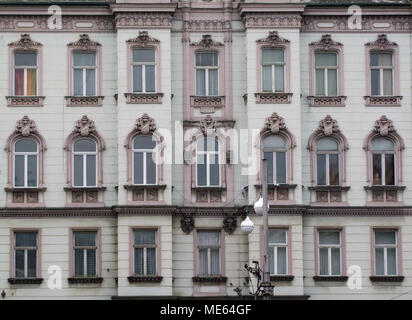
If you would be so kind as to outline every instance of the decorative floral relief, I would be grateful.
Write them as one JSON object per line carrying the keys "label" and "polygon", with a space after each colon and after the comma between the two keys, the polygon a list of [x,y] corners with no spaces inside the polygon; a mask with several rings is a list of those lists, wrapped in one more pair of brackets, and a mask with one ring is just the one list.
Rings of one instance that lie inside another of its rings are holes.
{"label": "decorative floral relief", "polygon": [[203,35],[201,40],[197,42],[191,44],[191,46],[194,46],[204,48],[208,48],[224,46],[224,44],[220,42],[217,42],[213,40],[211,35]]}
{"label": "decorative floral relief", "polygon": [[184,233],[189,234],[194,228],[194,218],[191,216],[185,216],[180,219],[181,227],[181,228]]}
{"label": "decorative floral relief", "polygon": [[379,33],[377,41],[371,42],[366,43],[366,46],[372,46],[377,47],[380,49],[391,48],[389,47],[397,46],[397,43],[389,41],[386,34],[380,34]]}
{"label": "decorative floral relief", "polygon": [[81,48],[82,50],[86,50],[97,47],[97,46],[101,46],[101,44],[90,39],[88,34],[80,34],[80,38],[78,41],[69,43],[68,46],[71,47]]}
{"label": "decorative floral relief", "polygon": [[209,114],[208,116],[199,122],[199,127],[202,133],[206,136],[211,135],[215,132],[216,132],[217,124],[217,123]]}
{"label": "decorative floral relief", "polygon": [[33,41],[30,36],[29,34],[21,34],[21,39],[15,42],[10,43],[9,46],[13,46],[23,48],[21,49],[27,50],[31,48],[36,47],[42,46],[42,44],[38,42]]}
{"label": "decorative floral relief", "polygon": [[329,136],[333,134],[333,133],[337,133],[341,131],[340,130],[336,120],[335,120],[329,115],[328,115],[324,118],[326,119],[321,120],[319,123],[318,131],[321,131],[325,136]]}
{"label": "decorative floral relief", "polygon": [[127,40],[126,42],[130,44],[138,45],[144,47],[148,45],[160,43],[160,41],[156,39],[149,36],[147,31],[139,31],[139,35],[135,38]]}
{"label": "decorative floral relief", "polygon": [[263,44],[273,46],[273,47],[279,44],[285,44],[290,42],[290,41],[279,36],[277,31],[269,31],[269,35],[266,38],[257,40],[256,42],[260,44]]}
{"label": "decorative floral relief", "polygon": [[88,115],[84,115],[80,120],[76,121],[76,124],[74,129],[73,132],[76,133],[80,134],[82,136],[87,136],[92,133],[94,133],[96,132],[96,128],[93,120],[91,120],[86,116]]}
{"label": "decorative floral relief", "polygon": [[325,50],[329,50],[331,48],[335,47],[339,47],[343,46],[343,44],[339,42],[333,41],[330,34],[323,34],[322,37],[320,41],[314,42],[312,42],[308,45],[312,46],[315,46],[320,47]]}
{"label": "decorative floral relief", "polygon": [[266,130],[270,131],[272,134],[276,134],[280,132],[278,131],[284,130],[288,129],[287,128],[283,117],[279,116],[275,111],[271,116],[266,119],[265,124],[264,126]]}
{"label": "decorative floral relief", "polygon": [[21,120],[17,121],[16,126],[16,130],[15,128],[16,133],[20,133],[23,136],[28,136],[33,133],[35,133],[37,132],[37,128],[35,123],[34,120],[30,120],[28,116],[24,116]]}
{"label": "decorative floral relief", "polygon": [[392,121],[388,119],[384,114],[380,119],[375,121],[374,127],[373,129],[374,131],[379,133],[382,136],[386,136],[391,133],[395,132]]}
{"label": "decorative floral relief", "polygon": [[135,129],[138,134],[142,134],[144,135],[152,133],[156,130],[156,125],[154,119],[150,117],[146,112],[142,117],[141,117],[136,120]]}

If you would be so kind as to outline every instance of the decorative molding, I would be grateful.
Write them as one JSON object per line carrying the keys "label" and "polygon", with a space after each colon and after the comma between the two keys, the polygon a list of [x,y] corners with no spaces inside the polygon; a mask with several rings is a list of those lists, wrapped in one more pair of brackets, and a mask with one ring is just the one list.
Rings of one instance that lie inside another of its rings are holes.
{"label": "decorative molding", "polygon": [[346,100],[347,96],[308,96],[309,103],[310,107],[344,107],[345,105]]}
{"label": "decorative molding", "polygon": [[234,216],[228,216],[223,219],[223,228],[226,233],[231,234],[236,230],[237,226],[237,218]]}
{"label": "decorative molding", "polygon": [[207,113],[214,113],[216,108],[223,108],[225,105],[225,96],[191,96],[190,99],[190,103],[191,107],[200,108],[200,112],[204,114]]}
{"label": "decorative molding", "polygon": [[80,39],[77,41],[67,44],[68,47],[76,47],[76,49],[87,50],[91,49],[95,49],[97,47],[101,46],[101,44],[90,39],[88,34],[80,34]]}
{"label": "decorative molding", "polygon": [[256,104],[290,104],[293,93],[280,93],[276,92],[278,93],[255,93],[256,100]]}
{"label": "decorative molding", "polygon": [[16,126],[15,132],[25,137],[35,133],[37,133],[37,128],[34,120],[31,120],[26,114],[21,120],[17,121]]}
{"label": "decorative molding", "polygon": [[172,28],[172,13],[154,12],[147,13],[143,12],[128,12],[126,13],[116,13],[114,21],[117,29],[128,28],[134,28],[138,27],[143,28]]}
{"label": "decorative molding", "polygon": [[211,35],[207,34],[205,35],[203,35],[201,40],[197,42],[192,43],[189,45],[196,47],[207,49],[218,47],[223,47],[224,45],[223,43],[219,42],[213,40]]}
{"label": "decorative molding", "polygon": [[390,121],[385,115],[382,115],[381,118],[375,121],[374,126],[372,130],[375,132],[379,133],[380,136],[387,136],[392,133],[396,133],[396,130],[395,130],[391,119]]}
{"label": "decorative molding", "polygon": [[184,21],[184,30],[195,32],[196,31],[220,31],[227,30],[231,29],[231,22],[229,21],[215,19],[215,20],[209,19],[211,20],[194,20]]}
{"label": "decorative molding", "polygon": [[283,281],[281,282],[288,281],[292,281],[294,280],[294,276],[292,275],[271,275],[270,277],[270,281],[273,282],[278,282]]}
{"label": "decorative molding", "polygon": [[286,39],[279,36],[277,31],[269,31],[269,35],[265,38],[257,40],[255,41],[259,44],[263,44],[268,46],[275,47],[280,44],[285,44],[290,43],[290,41]]}
{"label": "decorative molding", "polygon": [[149,45],[152,45],[160,43],[160,41],[159,40],[149,36],[147,31],[139,31],[139,35],[135,38],[130,39],[126,41],[126,43],[134,45],[139,45],[137,46],[145,47]]}
{"label": "decorative molding", "polygon": [[67,279],[70,284],[100,284],[103,282],[103,278],[101,277],[78,277],[74,276],[76,277],[71,277]]}
{"label": "decorative molding", "polygon": [[20,208],[8,208],[0,209],[0,217],[5,218],[12,218],[10,217],[19,218],[61,218],[74,217],[78,218],[89,217],[102,217],[115,218],[115,212],[110,208],[46,208],[28,208],[27,205]]}
{"label": "decorative molding", "polygon": [[389,41],[386,34],[379,34],[377,40],[375,41],[366,43],[365,46],[373,47],[375,48],[379,48],[380,50],[384,50],[390,48],[397,47],[398,45],[397,43]]}
{"label": "decorative molding", "polygon": [[192,281],[196,283],[226,283],[227,281],[227,277],[223,276],[194,276],[193,278],[192,276]]}
{"label": "decorative molding", "polygon": [[277,134],[281,131],[283,130],[287,130],[287,128],[283,117],[280,116],[275,112],[265,120],[264,129],[265,131],[269,131],[273,134]]}
{"label": "decorative molding", "polygon": [[329,115],[327,115],[324,119],[319,122],[319,125],[317,131],[322,133],[323,135],[327,137],[330,136],[335,133],[340,133],[340,130],[336,120],[335,120]]}
{"label": "decorative molding", "polygon": [[246,28],[267,28],[271,27],[282,28],[301,28],[301,22],[302,18],[300,15],[294,14],[287,15],[267,13],[258,13],[254,14],[247,14],[243,19]]}
{"label": "decorative molding", "polygon": [[45,96],[6,96],[7,102],[7,106],[10,107],[41,107],[45,104],[44,103]]}
{"label": "decorative molding", "polygon": [[319,41],[311,42],[308,46],[320,48],[327,51],[331,49],[332,48],[338,47],[342,47],[343,45],[342,43],[332,40],[331,35],[329,34],[323,34],[321,40]]}
{"label": "decorative molding", "polygon": [[141,117],[137,118],[134,129],[136,135],[145,135],[152,134],[156,131],[156,127],[155,120],[152,118],[146,113],[144,113]]}
{"label": "decorative molding", "polygon": [[140,276],[131,276],[127,277],[129,283],[142,283],[140,282],[146,283],[150,282],[151,283],[159,283],[162,281],[163,277],[161,276],[154,276],[146,275],[142,275]]}
{"label": "decorative molding", "polygon": [[84,137],[96,133],[96,129],[94,121],[89,119],[87,115],[83,115],[81,119],[76,121],[76,124],[74,128],[73,133],[79,134],[79,135]]}
{"label": "decorative molding", "polygon": [[[21,34],[21,36],[20,40],[10,43],[9,42],[9,46],[14,47],[18,47],[24,49],[22,50],[27,50],[33,48],[41,47],[42,45],[41,43],[33,41],[30,36],[29,34]],[[1,25],[0,28],[1,30]]]}
{"label": "decorative molding", "polygon": [[206,136],[213,135],[216,131],[216,130],[219,125],[216,120],[215,120],[209,115],[207,115],[206,118],[203,119],[199,121],[199,128],[202,133]]}
{"label": "decorative molding", "polygon": [[180,221],[182,231],[186,234],[190,234],[194,228],[195,222],[194,223],[194,218],[191,216],[185,215],[187,216],[183,216]]}
{"label": "decorative molding", "polygon": [[66,102],[66,106],[69,107],[95,107],[102,106],[104,96],[65,96]]}
{"label": "decorative molding", "polygon": [[126,100],[126,104],[161,104],[162,102],[163,93],[125,93]]}
{"label": "decorative molding", "polygon": [[366,106],[401,106],[401,101],[403,97],[401,96],[364,96]]}

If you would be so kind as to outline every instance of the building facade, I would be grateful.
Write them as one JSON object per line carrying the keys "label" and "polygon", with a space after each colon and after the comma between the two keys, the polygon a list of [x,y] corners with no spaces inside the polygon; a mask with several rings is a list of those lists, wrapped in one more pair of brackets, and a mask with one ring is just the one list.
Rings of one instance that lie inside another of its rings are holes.
{"label": "building facade", "polygon": [[[407,1],[259,0],[170,0],[20,1],[0,1],[0,142],[5,148],[0,153],[0,292],[3,299],[91,299],[173,297],[249,297],[254,285],[243,265],[263,259],[262,217],[254,213],[253,204],[260,197],[262,177],[259,160],[267,158],[268,172],[270,272],[276,298],[314,299],[412,299],[412,211],[411,8]],[[247,215],[255,224],[253,233],[242,234],[240,224]]]}

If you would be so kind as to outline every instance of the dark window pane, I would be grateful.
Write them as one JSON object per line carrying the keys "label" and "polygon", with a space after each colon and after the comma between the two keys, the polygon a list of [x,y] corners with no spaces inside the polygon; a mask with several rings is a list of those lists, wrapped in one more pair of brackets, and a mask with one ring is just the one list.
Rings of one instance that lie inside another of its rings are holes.
{"label": "dark window pane", "polygon": [[37,245],[37,232],[16,232],[15,235],[15,243],[16,247],[33,247]]}
{"label": "dark window pane", "polygon": [[14,183],[15,187],[23,187],[24,185],[24,156],[22,155],[17,155],[15,156],[14,179]]}
{"label": "dark window pane", "polygon": [[139,275],[144,274],[144,261],[143,248],[135,248],[135,254],[134,258],[135,268],[135,274]]}
{"label": "dark window pane", "polygon": [[75,249],[74,252],[74,257],[75,261],[74,263],[75,271],[75,275],[83,276],[84,274],[84,250],[82,249]]}
{"label": "dark window pane", "polygon": [[74,161],[73,168],[74,172],[73,174],[74,180],[74,186],[83,186],[83,155],[74,155]]}
{"label": "dark window pane", "polygon": [[155,66],[153,65],[146,65],[145,68],[145,72],[146,72],[145,76],[146,86],[145,91],[148,92],[155,92]]}
{"label": "dark window pane", "polygon": [[318,154],[317,157],[317,184],[320,185],[326,185],[326,155],[324,154]]}
{"label": "dark window pane", "polygon": [[332,275],[339,275],[341,274],[340,259],[340,248],[332,248],[331,251],[331,259]]}
{"label": "dark window pane", "polygon": [[395,171],[394,158],[394,154],[385,154],[385,181],[386,185],[394,185],[395,183]]}
{"label": "dark window pane", "polygon": [[156,165],[154,157],[155,157],[155,153],[148,152],[147,154],[146,152],[146,183],[149,184],[156,184]]}
{"label": "dark window pane", "polygon": [[278,92],[283,92],[284,90],[284,66],[276,66],[275,69],[275,91]]}
{"label": "dark window pane", "polygon": [[196,54],[196,66],[217,66],[218,64],[218,54],[210,52],[201,52]]}
{"label": "dark window pane", "polygon": [[94,249],[88,249],[87,252],[87,276],[95,276],[96,274],[96,250]]}
{"label": "dark window pane", "polygon": [[396,248],[388,248],[387,251],[387,271],[388,275],[395,275],[397,274],[397,270],[396,263],[397,265],[396,258]]}
{"label": "dark window pane", "polygon": [[153,136],[139,136],[134,139],[133,148],[136,149],[145,149],[150,150],[155,148],[156,146],[156,141],[155,141]]}
{"label": "dark window pane", "polygon": [[319,244],[322,245],[339,245],[340,243],[340,232],[334,231],[323,231],[319,232]]}
{"label": "dark window pane", "polygon": [[286,182],[286,153],[284,152],[277,152],[276,155],[276,183],[279,184],[285,184]]}
{"label": "dark window pane", "polygon": [[328,248],[320,248],[319,251],[319,271],[320,275],[329,275],[328,255]]}
{"label": "dark window pane", "polygon": [[382,169],[381,154],[373,154],[373,185],[382,185]]}
{"label": "dark window pane", "polygon": [[274,250],[276,250],[275,248],[271,247],[269,249],[269,268],[270,274],[275,274],[274,261]]}
{"label": "dark window pane", "polygon": [[96,64],[95,53],[89,52],[85,53],[79,52],[75,52],[73,55],[73,65],[76,66],[95,66]]}
{"label": "dark window pane", "polygon": [[37,155],[28,155],[27,158],[27,185],[30,187],[36,187],[37,185]]}
{"label": "dark window pane", "polygon": [[380,71],[375,69],[374,69],[372,70],[371,71],[371,89],[372,95],[380,95]]}
{"label": "dark window pane", "polygon": [[396,243],[396,232],[394,231],[375,231],[375,244],[378,245],[395,245]]}
{"label": "dark window pane", "polygon": [[92,70],[87,70],[86,73],[86,95],[89,96],[93,96],[97,93],[95,93],[96,85],[96,72],[93,68]]}
{"label": "dark window pane", "polygon": [[264,152],[264,159],[267,159],[267,183],[269,184],[273,184],[274,182],[274,168],[273,157],[273,153],[271,152]]}
{"label": "dark window pane", "polygon": [[382,248],[376,248],[375,251],[375,261],[376,275],[384,275],[384,249]]}
{"label": "dark window pane", "polygon": [[24,277],[24,250],[15,250],[15,277]]}
{"label": "dark window pane", "polygon": [[262,69],[262,88],[264,92],[272,92],[272,66],[263,66]]}
{"label": "dark window pane", "polygon": [[143,178],[143,172],[144,168],[143,167],[143,153],[141,152],[134,152],[134,179],[133,183],[136,184],[142,184],[144,183]]}
{"label": "dark window pane", "polygon": [[96,232],[76,231],[78,232],[74,232],[75,246],[95,246],[96,244]]}
{"label": "dark window pane", "polygon": [[325,88],[324,69],[317,69],[315,73],[316,91],[316,95],[325,95]]}
{"label": "dark window pane", "polygon": [[332,185],[339,185],[339,165],[338,154],[329,154],[329,184]]}
{"label": "dark window pane", "polygon": [[95,186],[97,185],[96,180],[96,156],[94,155],[87,155],[86,162],[86,167],[87,173],[86,177],[87,181],[87,186]]}
{"label": "dark window pane", "polygon": [[96,142],[90,139],[78,139],[80,140],[76,140],[73,147],[73,151],[76,152],[95,152],[96,150]]}
{"label": "dark window pane", "polygon": [[26,275],[29,277],[36,277],[37,275],[37,271],[36,267],[37,263],[37,251],[35,250],[28,250],[27,253],[27,264],[28,262],[27,270],[28,274]]}
{"label": "dark window pane", "polygon": [[133,69],[133,92],[142,92],[143,88],[142,73],[142,66],[134,66]]}
{"label": "dark window pane", "polygon": [[207,174],[206,155],[198,155],[197,158],[197,184],[200,186],[206,186],[207,182],[207,178],[206,176]]}
{"label": "dark window pane", "polygon": [[37,64],[37,54],[34,52],[16,52],[14,56],[15,58],[15,60],[14,61],[16,66],[36,66]]}
{"label": "dark window pane", "polygon": [[141,229],[143,230],[135,230],[134,233],[134,243],[137,244],[155,244],[156,242],[156,231],[152,230],[147,230]]}
{"label": "dark window pane", "polygon": [[73,94],[76,96],[83,96],[83,69],[75,69],[73,72]]}
{"label": "dark window pane", "polygon": [[148,275],[152,275],[156,274],[156,249],[154,248],[147,248],[146,254],[147,262],[146,267],[147,265],[147,273]]}
{"label": "dark window pane", "polygon": [[220,182],[219,173],[219,162],[218,155],[212,155],[209,157],[210,161],[210,169],[209,167],[210,173],[210,185],[213,186],[218,186]]}
{"label": "dark window pane", "polygon": [[269,229],[269,233],[268,238],[269,243],[276,244],[286,244],[286,238],[287,232],[285,229],[281,229],[277,228],[275,229]]}
{"label": "dark window pane", "polygon": [[154,62],[155,60],[155,53],[154,49],[133,49],[133,62]]}
{"label": "dark window pane", "polygon": [[32,139],[19,139],[15,144],[15,152],[37,152],[37,143]]}
{"label": "dark window pane", "polygon": [[201,96],[205,96],[206,94],[206,89],[205,74],[205,70],[201,70],[196,70],[196,95]]}

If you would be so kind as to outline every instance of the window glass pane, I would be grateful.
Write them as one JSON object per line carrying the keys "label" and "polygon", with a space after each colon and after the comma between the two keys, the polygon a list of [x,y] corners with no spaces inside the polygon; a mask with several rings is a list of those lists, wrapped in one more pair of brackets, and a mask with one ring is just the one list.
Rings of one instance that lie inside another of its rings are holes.
{"label": "window glass pane", "polygon": [[199,249],[199,275],[207,275],[208,273],[208,250],[206,249]]}
{"label": "window glass pane", "polygon": [[74,265],[75,271],[75,275],[84,275],[84,250],[82,249],[75,249],[74,252],[74,257],[75,261]]}
{"label": "window glass pane", "polygon": [[143,90],[142,70],[142,66],[138,65],[140,66],[133,66],[133,92],[142,92]]}
{"label": "window glass pane", "polygon": [[27,184],[29,187],[33,187],[37,186],[37,155],[28,155],[27,158]]}
{"label": "window glass pane", "polygon": [[29,52],[31,51],[27,52],[15,52],[14,57],[15,58],[14,60],[15,66],[36,66],[37,64],[37,54],[34,52]]}
{"label": "window glass pane", "polygon": [[272,92],[273,88],[272,87],[272,66],[263,66],[262,69],[262,88],[264,92]]}
{"label": "window glass pane", "polygon": [[373,184],[376,185],[382,185],[382,169],[381,154],[373,154]]}
{"label": "window glass pane", "polygon": [[197,184],[200,186],[205,186],[207,183],[207,179],[206,175],[207,175],[206,155],[198,155],[197,158]]}
{"label": "window glass pane", "polygon": [[143,253],[144,249],[142,248],[135,248],[134,253],[134,258],[135,270],[135,274],[139,275],[144,274],[144,255]]}
{"label": "window glass pane", "polygon": [[36,277],[37,275],[37,267],[36,269],[37,261],[37,251],[35,250],[27,250],[27,276],[30,277]]}
{"label": "window glass pane", "polygon": [[214,275],[219,275],[220,273],[220,258],[219,249],[217,248],[215,249],[211,249],[210,253],[211,265],[211,274]]}
{"label": "window glass pane", "polygon": [[376,275],[384,275],[384,249],[382,248],[376,248],[375,251],[375,261]]}
{"label": "window glass pane", "polygon": [[370,65],[373,66],[379,66],[379,53],[371,53],[370,58]]}
{"label": "window glass pane", "polygon": [[276,250],[276,247],[270,247],[269,250],[269,268],[270,274],[275,274],[274,261],[274,250]]}
{"label": "window glass pane", "polygon": [[83,69],[75,69],[73,72],[73,94],[76,96],[82,96],[83,94]]}
{"label": "window glass pane", "polygon": [[218,70],[216,69],[210,69],[209,72],[209,84],[208,82],[209,88],[208,86],[209,91],[209,95],[218,95]]}
{"label": "window glass pane", "polygon": [[287,231],[284,229],[269,229],[269,233],[268,238],[269,243],[276,244],[286,244],[286,237]]}
{"label": "window glass pane", "polygon": [[83,156],[81,155],[74,155],[73,174],[74,182],[74,186],[83,186],[84,182],[83,181]]}
{"label": "window glass pane", "polygon": [[329,275],[328,269],[329,271],[328,264],[328,248],[319,248],[319,271],[320,275]]}
{"label": "window glass pane", "polygon": [[340,261],[340,248],[332,248],[331,251],[331,259],[332,275],[339,275],[341,274]]}
{"label": "window glass pane", "polygon": [[322,66],[323,67],[336,67],[337,65],[337,54],[335,53],[315,53],[315,66],[318,67]]}
{"label": "window glass pane", "polygon": [[93,96],[97,93],[95,93],[96,85],[96,71],[94,70],[86,70],[86,95],[89,96]]}
{"label": "window glass pane", "polygon": [[24,277],[24,250],[15,250],[15,277]]}
{"label": "window glass pane", "polygon": [[79,52],[75,52],[73,55],[73,65],[76,66],[95,66],[96,64],[95,53],[90,52],[86,53]]}
{"label": "window glass pane", "polygon": [[154,248],[147,248],[146,255],[147,253],[147,273],[148,275],[152,275],[156,274],[156,249]]}
{"label": "window glass pane", "polygon": [[14,178],[14,183],[15,187],[23,187],[24,185],[24,156],[22,155],[15,155]]}
{"label": "window glass pane", "polygon": [[77,246],[95,246],[96,244],[96,232],[89,232],[81,231],[77,231],[75,232],[74,233],[74,241],[75,241],[74,245]]}
{"label": "window glass pane", "polygon": [[209,156],[210,162],[210,169],[209,167],[210,173],[210,185],[213,186],[217,186],[220,184],[219,169],[219,161],[218,156],[216,153],[215,155],[211,155]]}
{"label": "window glass pane", "polygon": [[339,165],[338,154],[329,154],[329,184],[332,185],[339,185]]}
{"label": "window glass pane", "polygon": [[154,230],[147,230],[141,229],[143,230],[134,230],[134,243],[137,244],[152,244],[152,245],[156,244],[156,231]]}
{"label": "window glass pane", "polygon": [[19,139],[15,144],[15,151],[18,152],[37,152],[37,143],[32,139]]}
{"label": "window glass pane", "polygon": [[96,155],[87,155],[86,162],[86,168],[87,172],[86,172],[87,186],[95,186],[97,185],[96,180]]}
{"label": "window glass pane", "polygon": [[278,92],[283,92],[284,90],[284,66],[275,66],[275,91]]}
{"label": "window glass pane", "polygon": [[74,144],[73,148],[74,152],[96,152],[96,142],[90,139],[79,139],[75,141]]}
{"label": "window glass pane", "polygon": [[87,276],[95,276],[96,274],[96,250],[94,249],[88,249],[87,252]]}
{"label": "window glass pane", "polygon": [[206,95],[205,80],[205,70],[196,70],[196,95],[199,96],[204,96]]}
{"label": "window glass pane", "polygon": [[396,248],[387,248],[387,271],[388,275],[395,275],[397,274],[397,270],[396,265],[397,264],[396,259]]}
{"label": "window glass pane", "polygon": [[372,69],[371,72],[371,94],[374,95],[380,95],[380,70],[374,69]]}
{"label": "window glass pane", "polygon": [[371,65],[374,66],[388,67],[392,66],[392,54],[390,53],[372,53],[371,58]]}
{"label": "window glass pane", "polygon": [[328,96],[337,96],[337,70],[335,69],[332,69],[328,70]]}
{"label": "window glass pane", "polygon": [[393,82],[392,75],[392,71],[391,69],[389,70],[383,70],[383,95],[392,95],[393,93]]}
{"label": "window glass pane", "polygon": [[319,234],[319,244],[322,245],[339,245],[340,243],[340,232],[328,231],[320,231]]}
{"label": "window glass pane", "polygon": [[18,247],[33,247],[37,245],[37,232],[16,232],[15,235],[15,246]]}
{"label": "window glass pane", "polygon": [[321,69],[316,69],[315,74],[316,91],[316,95],[325,95],[325,83],[324,74],[325,70]]}
{"label": "window glass pane", "polygon": [[219,232],[213,231],[198,231],[198,245],[201,246],[218,246],[219,244]]}
{"label": "window glass pane", "polygon": [[318,154],[317,157],[317,184],[320,185],[326,185],[326,155],[324,154]]}
{"label": "window glass pane", "polygon": [[133,149],[146,149],[150,150],[155,148],[156,145],[156,141],[155,141],[153,136],[139,136],[134,139]]}
{"label": "window glass pane", "polygon": [[15,69],[15,95],[20,96],[24,95],[24,69]]}
{"label": "window glass pane", "polygon": [[35,96],[37,93],[37,70],[35,69],[27,69],[27,95],[30,96]]}
{"label": "window glass pane", "polygon": [[156,165],[154,157],[155,157],[155,153],[149,152],[147,153],[146,154],[146,183],[149,184],[156,184]]}
{"label": "window glass pane", "polygon": [[281,136],[277,135],[269,135],[263,139],[263,149],[265,152],[270,151],[282,151],[286,150],[286,141]]}
{"label": "window glass pane", "polygon": [[268,160],[267,161],[267,183],[269,184],[273,184],[274,182],[274,167],[273,156],[273,152],[265,152],[264,155],[264,159]]}
{"label": "window glass pane", "polygon": [[330,151],[338,151],[338,144],[336,140],[328,138],[322,138],[318,140],[317,145],[317,151],[323,151],[321,152]]}
{"label": "window glass pane", "polygon": [[143,169],[144,171],[143,162],[143,157],[144,153],[140,152],[134,152],[134,179],[133,183],[136,184],[142,184],[144,183],[143,176]]}
{"label": "window glass pane", "polygon": [[283,63],[284,61],[284,49],[283,49],[277,48],[279,49],[263,49],[262,52],[262,63],[264,64],[268,64]]}
{"label": "window glass pane", "polygon": [[146,65],[145,68],[145,72],[146,72],[145,76],[146,84],[146,92],[155,92],[155,66],[153,65]]}
{"label": "window glass pane", "polygon": [[372,151],[394,151],[394,145],[392,141],[388,139],[382,138],[377,138],[372,140]]}
{"label": "window glass pane", "polygon": [[209,52],[198,52],[200,53],[196,53],[196,66],[218,66],[218,54]]}
{"label": "window glass pane", "polygon": [[392,231],[375,231],[375,244],[378,245],[395,245],[396,243],[396,232]]}
{"label": "window glass pane", "polygon": [[140,49],[135,48],[134,50],[133,48],[133,62],[155,62],[155,53],[154,49],[146,49],[138,48]]}
{"label": "window glass pane", "polygon": [[287,269],[286,260],[287,262],[286,255],[286,247],[278,247],[277,250],[277,274],[281,274],[279,275],[285,274],[287,273]]}
{"label": "window glass pane", "polygon": [[395,183],[395,169],[394,158],[394,154],[385,154],[385,184],[388,185],[394,185]]}
{"label": "window glass pane", "polygon": [[279,184],[285,184],[286,182],[286,153],[284,152],[277,152],[276,155],[276,183]]}
{"label": "window glass pane", "polygon": [[210,138],[200,138],[197,144],[197,150],[200,151],[218,151],[218,147],[219,143],[217,137],[216,139]]}

